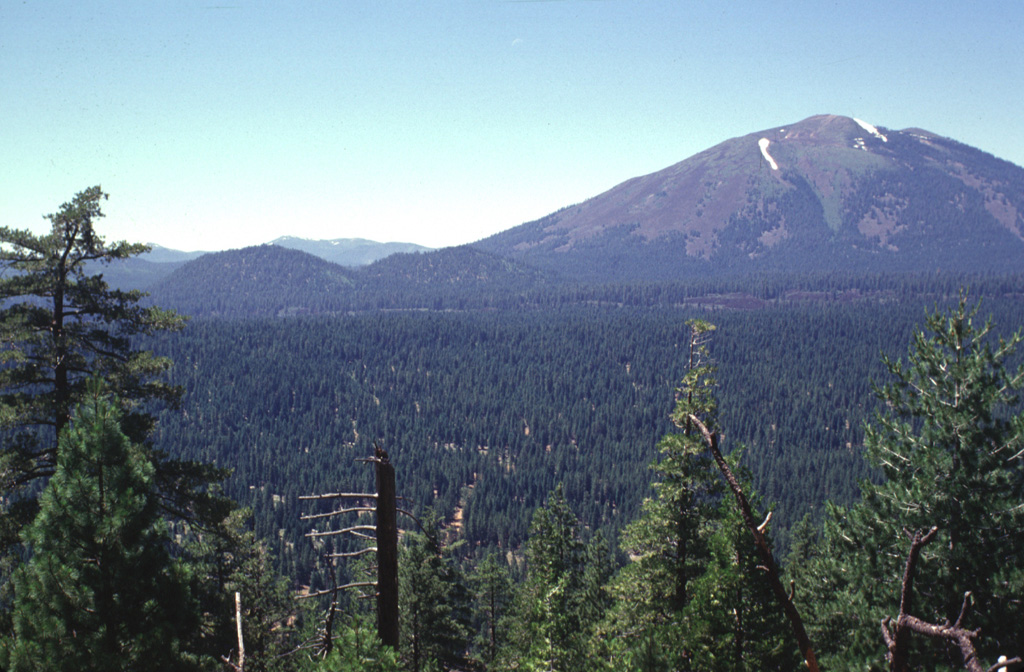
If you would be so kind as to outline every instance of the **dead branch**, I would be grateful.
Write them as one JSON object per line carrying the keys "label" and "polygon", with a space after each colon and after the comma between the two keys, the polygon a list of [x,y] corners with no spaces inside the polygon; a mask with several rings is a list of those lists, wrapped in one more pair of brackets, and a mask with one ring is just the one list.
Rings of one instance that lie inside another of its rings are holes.
{"label": "dead branch", "polygon": [[245,654],[242,625],[241,604],[240,592],[235,591],[236,622],[238,649],[238,663],[236,664],[231,661],[229,657],[225,656],[221,656],[221,660],[234,672],[244,672],[245,662]]}
{"label": "dead branch", "polygon": [[801,653],[810,672],[820,672],[811,642],[805,628],[801,617],[794,603],[782,585],[779,572],[773,556],[748,502],[738,482],[718,448],[718,435],[709,431],[703,422],[691,413],[688,417],[699,430],[714,459],[735,497],[744,521],[754,538],[755,544],[767,573],[770,584],[775,595],[790,623]]}
{"label": "dead branch", "polygon": [[325,595],[332,594],[336,591],[333,588],[311,592],[302,593],[295,595],[296,599],[307,599],[324,596]]}
{"label": "dead branch", "polygon": [[921,549],[936,537],[938,527],[933,527],[923,536],[919,530],[913,534],[901,586],[900,612],[894,624],[890,616],[882,620],[882,636],[887,648],[887,659],[893,672],[905,672],[910,669],[907,657],[910,632],[916,633],[927,637],[946,640],[957,646],[961,653],[964,668],[970,672],[994,672],[1000,668],[1020,662],[1019,658],[1001,662],[986,669],[978,659],[974,642],[980,635],[980,629],[969,630],[963,626],[963,621],[969,609],[971,592],[965,593],[961,609],[955,623],[951,625],[947,622],[940,625],[928,623],[907,613],[911,610],[913,580]]}
{"label": "dead branch", "polygon": [[376,507],[353,507],[351,508],[340,509],[325,513],[313,514],[300,516],[300,520],[312,520],[350,513],[357,512],[374,512]]}
{"label": "dead branch", "polygon": [[305,537],[315,538],[331,536],[335,536],[348,533],[355,533],[363,530],[376,531],[376,526],[372,525],[358,525],[338,530],[322,532],[313,531],[305,534]]}
{"label": "dead branch", "polygon": [[1015,657],[1011,659],[1007,659],[1006,656],[1001,656],[997,663],[993,664],[986,672],[1012,672],[1020,669],[1024,665],[1024,661],[1019,657]]}
{"label": "dead branch", "polygon": [[377,499],[377,494],[373,493],[327,493],[327,494],[300,496],[297,498],[301,501],[321,500],[342,498],[359,499]]}
{"label": "dead branch", "polygon": [[327,558],[344,558],[357,557],[365,554],[377,552],[377,547],[369,547],[358,551],[350,552],[332,553],[325,556]]}

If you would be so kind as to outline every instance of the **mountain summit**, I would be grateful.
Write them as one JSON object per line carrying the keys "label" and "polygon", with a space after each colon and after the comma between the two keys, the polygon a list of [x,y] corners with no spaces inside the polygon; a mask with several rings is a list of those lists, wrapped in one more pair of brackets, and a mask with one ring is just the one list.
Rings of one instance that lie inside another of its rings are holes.
{"label": "mountain summit", "polygon": [[631,179],[594,198],[478,242],[477,247],[576,279],[596,281],[653,280],[766,271],[1018,271],[1024,264],[1024,169],[963,144],[920,129],[892,130],[849,117],[823,115],[731,139],[656,173]]}

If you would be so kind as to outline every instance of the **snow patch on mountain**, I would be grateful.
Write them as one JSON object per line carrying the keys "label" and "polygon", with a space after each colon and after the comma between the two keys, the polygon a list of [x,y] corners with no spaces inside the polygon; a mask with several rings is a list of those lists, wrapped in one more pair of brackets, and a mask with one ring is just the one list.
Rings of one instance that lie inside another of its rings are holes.
{"label": "snow patch on mountain", "polygon": [[870,133],[884,142],[888,142],[886,136],[880,133],[876,127],[869,123],[854,117],[854,121],[865,130]]}
{"label": "snow patch on mountain", "polygon": [[767,150],[770,142],[767,138],[761,138],[758,142],[762,155],[770,165],[773,170],[778,170],[778,166],[774,160],[769,154]]}

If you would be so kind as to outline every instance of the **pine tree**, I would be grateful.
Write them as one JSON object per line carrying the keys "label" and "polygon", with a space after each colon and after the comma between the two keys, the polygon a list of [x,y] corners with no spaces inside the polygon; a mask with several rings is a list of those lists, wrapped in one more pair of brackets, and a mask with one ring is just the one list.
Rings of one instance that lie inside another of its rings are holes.
{"label": "pine tree", "polygon": [[202,650],[210,657],[237,660],[238,651],[235,594],[239,592],[245,654],[245,670],[249,672],[268,672],[295,669],[299,656],[289,655],[298,645],[297,625],[301,622],[306,601],[296,601],[285,579],[274,570],[272,557],[265,543],[257,539],[253,532],[244,530],[249,514],[248,510],[238,509],[229,516],[211,533],[192,535],[184,546],[182,555],[188,563],[193,591],[204,615],[201,633]]}
{"label": "pine tree", "polygon": [[[708,542],[710,557],[706,570],[691,583],[691,598],[684,611],[683,619],[687,626],[684,641],[688,644],[692,669],[738,672],[754,669],[763,670],[792,670],[800,667],[798,651],[792,644],[789,626],[776,601],[761,565],[762,561],[734,501],[727,498],[720,503],[713,530]],[[733,472],[738,472],[738,456],[735,451],[729,458]],[[749,484],[743,490],[750,492]]]}
{"label": "pine tree", "polygon": [[474,588],[478,614],[480,615],[481,627],[477,637],[477,645],[483,664],[488,665],[496,658],[498,650],[505,640],[505,634],[499,625],[508,608],[512,592],[512,585],[507,562],[495,551],[491,551],[478,563],[470,577],[471,584]]}
{"label": "pine tree", "polygon": [[[882,667],[885,650],[877,627],[883,616],[897,616],[904,566],[912,534],[938,527],[938,537],[922,551],[914,584],[914,616],[931,623],[956,622],[967,591],[974,601],[966,624],[983,632],[978,648],[982,659],[994,660],[997,655],[1019,653],[1024,609],[1019,598],[1024,591],[1024,468],[1024,419],[1016,393],[1024,382],[1024,367],[1012,373],[1005,365],[1022,339],[1021,331],[1006,340],[994,338],[991,322],[976,324],[977,307],[969,308],[963,294],[957,307],[944,314],[937,311],[926,317],[927,332],[916,333],[907,361],[885,361],[894,380],[877,390],[886,407],[866,430],[865,451],[869,461],[885,475],[882,483],[862,483],[862,501],[848,510],[832,507],[825,522],[822,547],[810,560],[800,582],[808,587],[807,601],[819,615],[816,626],[822,642],[842,642],[832,655],[843,664]],[[942,643],[915,638],[911,658],[916,665],[959,667],[959,653]]]}
{"label": "pine tree", "polygon": [[[94,228],[94,221],[104,216],[99,203],[108,197],[98,186],[87,189],[49,216],[51,232],[37,236],[28,231],[0,226],[0,348],[0,429],[19,429],[7,437],[2,454],[6,489],[52,473],[56,460],[57,440],[90,377],[99,375],[119,396],[125,430],[133,441],[142,441],[152,424],[152,417],[138,404],[148,400],[176,401],[181,391],[154,377],[169,368],[169,360],[132,347],[132,336],[182,328],[184,320],[174,312],[140,305],[142,292],[111,289],[96,270],[101,266],[148,251],[144,245],[121,242],[107,244]],[[31,430],[49,426],[50,433]]]}
{"label": "pine tree", "polygon": [[[184,519],[198,527],[213,531],[234,505],[210,489],[210,485],[226,477],[228,471],[201,463],[176,460],[152,450],[145,443],[154,423],[150,402],[177,403],[181,390],[161,379],[171,360],[137,348],[134,337],[183,328],[185,319],[172,311],[142,305],[143,292],[111,289],[98,271],[102,266],[146,252],[147,246],[123,242],[107,244],[94,225],[103,215],[100,203],[108,197],[98,186],[87,189],[49,216],[50,233],[38,236],[29,231],[0,227],[0,494],[0,564],[1,592],[9,589],[6,580],[20,553],[17,546],[21,530],[32,521],[38,506],[39,483],[52,475],[59,460],[59,439],[70,421],[71,410],[85,398],[89,379],[100,378],[115,397],[122,430],[130,441],[146,450],[156,469],[154,477],[164,517]],[[6,620],[10,599],[0,598],[0,619]]]}
{"label": "pine tree", "polygon": [[644,502],[640,518],[627,526],[622,535],[621,548],[632,560],[619,573],[609,587],[616,599],[609,622],[602,626],[615,638],[616,656],[627,657],[641,670],[680,669],[692,654],[686,644],[686,634],[690,629],[682,620],[683,612],[690,600],[690,583],[705,572],[710,561],[709,537],[713,534],[722,484],[701,437],[688,418],[693,413],[710,427],[717,427],[717,404],[713,394],[715,379],[707,342],[714,326],[698,319],[688,322],[686,371],[677,393],[672,420],[681,431],[666,435],[658,445],[660,460],[651,465],[660,478],[655,484],[656,496]]}
{"label": "pine tree", "polygon": [[197,667],[197,659],[187,645],[199,626],[198,607],[192,597],[186,567],[171,557],[169,533],[159,513],[154,477],[155,468],[143,449],[129,440],[121,426],[122,416],[115,406],[97,393],[80,404],[75,421],[62,434],[55,473],[41,496],[39,514],[23,536],[33,555],[14,577],[14,635],[5,652],[11,670],[185,670]]}
{"label": "pine tree", "polygon": [[391,648],[383,646],[376,632],[376,627],[373,623],[373,618],[367,614],[351,614],[349,619],[341,624],[330,654],[325,659],[314,666],[300,669],[311,669],[320,672],[399,672],[403,670],[398,653]]}

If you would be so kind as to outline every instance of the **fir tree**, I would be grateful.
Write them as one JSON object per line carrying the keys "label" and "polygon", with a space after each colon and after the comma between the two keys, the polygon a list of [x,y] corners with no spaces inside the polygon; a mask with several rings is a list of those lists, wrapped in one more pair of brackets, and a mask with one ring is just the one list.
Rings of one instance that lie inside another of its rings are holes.
{"label": "fir tree", "polygon": [[481,627],[477,637],[477,644],[483,664],[488,665],[496,658],[498,650],[506,638],[503,630],[499,625],[508,608],[512,592],[512,584],[507,563],[497,551],[491,551],[476,566],[470,578],[475,594],[478,614],[480,614]]}
{"label": "fir tree", "polygon": [[593,656],[591,635],[608,606],[602,588],[610,574],[607,548],[602,537],[597,534],[588,544],[581,538],[578,520],[566,502],[563,489],[560,484],[549,496],[545,505],[535,513],[525,547],[526,577],[516,589],[508,621],[509,640],[495,662],[494,668],[562,672],[597,668],[601,661]]}
{"label": "fir tree", "polygon": [[460,568],[451,557],[452,547],[442,547],[437,535],[437,519],[431,510],[424,517],[424,532],[406,532],[399,560],[400,598],[399,607],[401,622],[402,658],[410,672],[430,672],[460,668],[464,664],[471,637],[470,620],[470,595]]}
{"label": "fir tree", "polygon": [[699,320],[688,321],[686,371],[678,389],[672,420],[681,431],[666,435],[658,445],[661,459],[650,466],[658,473],[659,479],[655,484],[656,496],[644,502],[641,516],[624,530],[620,546],[632,560],[619,573],[609,587],[616,599],[610,620],[603,626],[615,639],[615,655],[627,658],[642,670],[676,669],[687,666],[691,652],[686,644],[687,633],[691,630],[683,621],[683,612],[690,600],[690,583],[706,571],[710,558],[708,541],[714,530],[717,502],[722,491],[721,482],[700,435],[688,419],[692,413],[712,427],[717,426],[717,404],[713,393],[715,369],[709,358],[708,340],[715,326]]}

